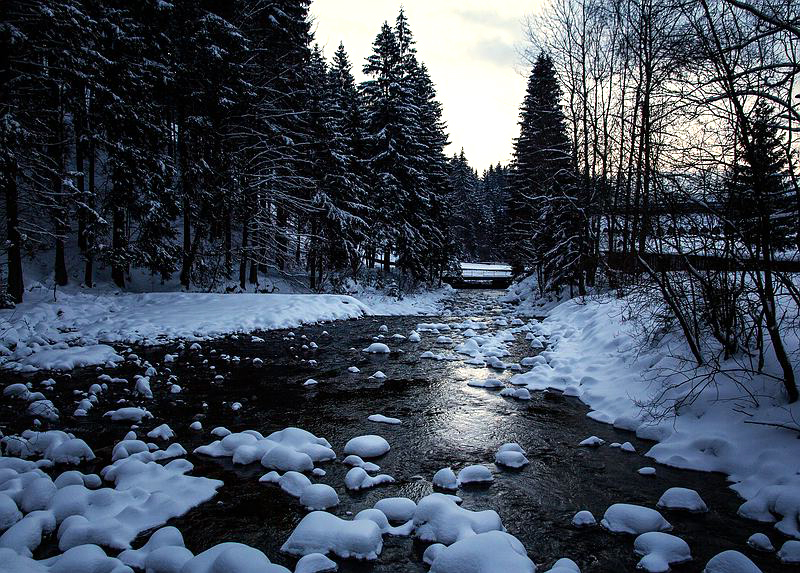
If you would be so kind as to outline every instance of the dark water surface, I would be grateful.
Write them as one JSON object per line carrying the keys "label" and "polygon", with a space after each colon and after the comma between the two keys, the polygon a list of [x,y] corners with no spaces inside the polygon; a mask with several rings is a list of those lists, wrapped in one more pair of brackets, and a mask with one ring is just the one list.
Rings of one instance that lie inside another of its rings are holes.
{"label": "dark water surface", "polygon": [[[328,474],[311,480],[335,487],[342,503],[329,511],[346,518],[386,497],[405,496],[417,500],[432,492],[430,478],[442,467],[460,468],[477,463],[490,467],[496,480],[487,488],[458,490],[466,509],[495,509],[509,532],[521,540],[531,557],[544,571],[559,557],[570,557],[587,572],[634,571],[638,558],[633,553],[633,536],[615,536],[600,529],[577,530],[569,524],[577,510],[590,509],[599,521],[608,505],[621,501],[653,507],[664,490],[675,485],[698,490],[711,510],[705,514],[662,512],[674,527],[673,533],[688,541],[695,560],[674,570],[698,573],[712,555],[730,548],[746,553],[766,572],[800,570],[780,564],[775,556],[752,552],[744,543],[753,532],[764,531],[778,548],[784,539],[768,525],[751,522],[735,516],[741,502],[722,476],[667,468],[643,456],[649,445],[632,434],[590,420],[582,403],[554,392],[536,392],[529,403],[500,397],[497,392],[466,386],[467,378],[512,375],[455,363],[419,359],[423,351],[453,353],[433,344],[436,337],[425,333],[420,344],[387,339],[393,354],[379,357],[362,353],[384,323],[392,333],[408,334],[419,322],[461,322],[466,317],[487,321],[509,312],[492,291],[458,294],[448,317],[375,317],[292,329],[296,337],[286,340],[288,330],[258,334],[265,342],[252,342],[250,335],[202,343],[202,355],[183,351],[174,364],[162,364],[164,354],[176,351],[174,346],[131,349],[160,372],[151,382],[156,399],[143,402],[114,387],[86,419],[72,419],[74,388],[86,390],[99,374],[93,368],[58,376],[56,403],[63,413],[60,428],[74,433],[92,445],[99,459],[82,470],[97,471],[110,460],[110,448],[129,428],[100,418],[122,397],[146,406],[155,416],[138,430],[140,439],[153,427],[167,421],[187,451],[214,440],[209,431],[220,424],[234,431],[254,429],[265,435],[288,426],[297,426],[329,440],[341,460],[345,442],[358,434],[380,434],[393,446],[390,452],[375,462],[397,482],[353,494],[343,487],[348,467],[336,461],[319,464]],[[197,475],[221,479],[226,483],[211,501],[170,522],[182,531],[187,547],[196,553],[223,541],[243,542],[264,551],[272,561],[292,568],[296,561],[278,550],[307,511],[276,486],[257,482],[266,471],[258,465],[233,466],[228,459],[211,459],[189,454]],[[426,572],[421,557],[426,545],[407,538],[384,536],[384,549],[377,563],[338,560],[341,571]],[[495,468],[494,455],[501,443],[520,442],[532,463],[519,471]],[[579,448],[577,443],[592,434],[611,442],[631,441],[639,454],[608,448]],[[0,407],[0,427],[7,433],[28,427],[11,404]],[[532,353],[520,334],[506,361],[516,361]],[[144,370],[128,362],[109,374],[130,379]],[[378,413],[404,420],[399,426],[369,422],[367,416]],[[173,396],[166,389],[167,366],[185,391]],[[657,466],[657,476],[639,476],[635,470],[648,465]],[[203,432],[192,432],[187,428],[194,419],[202,419]],[[52,541],[40,547],[38,558],[54,552]],[[367,378],[379,368],[388,376],[383,382]],[[314,351],[299,348],[312,340],[320,346]],[[224,354],[243,358],[238,364],[221,359]],[[245,358],[259,357],[265,364],[258,368]],[[314,387],[301,386],[311,376],[320,383]],[[20,380],[3,373],[2,385]],[[228,405],[236,400],[244,406],[236,413]],[[446,333],[458,343],[463,340],[458,331]],[[226,377],[222,385],[211,382],[218,373]],[[356,375],[346,371],[353,364],[362,370]],[[317,359],[316,368],[301,360]]]}

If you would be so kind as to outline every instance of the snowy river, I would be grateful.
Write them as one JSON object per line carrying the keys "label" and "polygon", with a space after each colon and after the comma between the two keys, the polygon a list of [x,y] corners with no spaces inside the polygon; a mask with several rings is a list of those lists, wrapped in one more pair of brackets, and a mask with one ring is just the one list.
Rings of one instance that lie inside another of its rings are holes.
{"label": "snowy river", "polygon": [[[196,553],[225,540],[246,543],[264,552],[274,562],[293,568],[296,560],[279,550],[307,511],[292,497],[271,483],[258,483],[265,470],[259,464],[233,465],[230,458],[212,458],[191,453],[194,448],[215,440],[208,431],[221,425],[235,432],[252,429],[265,434],[295,425],[329,441],[339,460],[316,464],[326,472],[311,479],[335,487],[341,503],[328,511],[346,519],[386,497],[407,497],[417,501],[433,491],[432,476],[442,468],[483,464],[494,475],[491,484],[457,489],[466,509],[494,509],[508,531],[522,542],[532,560],[544,571],[562,556],[575,560],[584,572],[634,571],[639,558],[632,550],[632,537],[612,534],[600,528],[577,529],[570,523],[577,510],[590,510],[599,520],[610,504],[621,502],[653,507],[666,488],[678,486],[697,490],[709,507],[708,513],[662,512],[674,527],[672,533],[689,542],[694,560],[674,567],[676,571],[701,571],[708,559],[723,550],[741,546],[754,525],[736,516],[740,501],[721,475],[683,471],[656,464],[643,455],[649,445],[634,435],[588,419],[583,403],[555,392],[533,392],[530,401],[501,396],[497,390],[469,386],[468,379],[507,378],[513,373],[468,365],[462,360],[421,359],[426,351],[453,357],[455,346],[465,340],[463,328],[422,333],[418,344],[392,334],[407,335],[422,323],[484,322],[489,333],[498,331],[508,311],[492,291],[463,291],[451,304],[450,314],[436,317],[374,317],[297,328],[215,340],[192,352],[170,346],[129,350],[158,368],[152,379],[154,398],[146,405],[156,421],[170,424],[195,467],[192,474],[221,480],[225,483],[211,500],[168,522],[181,530],[188,549]],[[60,428],[86,440],[99,458],[82,466],[83,472],[97,471],[110,462],[112,445],[124,435],[130,423],[111,423],[101,414],[130,393],[110,385],[106,407],[93,409],[86,418],[63,418]],[[396,481],[354,493],[345,488],[344,446],[350,437],[374,433],[386,438],[392,450],[372,461]],[[410,537],[384,535],[384,549],[376,562],[337,559],[340,571],[428,571],[421,558],[427,544]],[[64,413],[74,410],[72,390],[97,380],[94,368],[57,376],[55,403]],[[531,462],[520,469],[504,469],[493,462],[499,445],[517,441]],[[577,447],[579,442],[593,434],[611,443],[630,442],[635,449]],[[0,411],[0,420],[9,432],[26,429],[8,403]],[[533,353],[520,336],[508,348],[507,362],[517,362]],[[362,353],[380,335],[382,324],[390,354]],[[751,555],[764,572],[784,570],[774,558]],[[55,542],[49,538],[33,553],[38,559],[58,553]],[[113,375],[132,379],[141,369],[127,361]],[[401,420],[395,425],[367,420],[376,413]],[[638,468],[656,466],[655,476],[638,475]],[[183,389],[180,393],[169,393],[168,376]],[[202,432],[187,428],[195,420],[202,422]],[[163,363],[167,353],[176,355],[175,362]],[[380,369],[387,378],[370,377]],[[133,545],[138,546],[148,537],[145,533]],[[142,423],[143,432],[157,424]],[[453,340],[436,342],[439,334]]]}

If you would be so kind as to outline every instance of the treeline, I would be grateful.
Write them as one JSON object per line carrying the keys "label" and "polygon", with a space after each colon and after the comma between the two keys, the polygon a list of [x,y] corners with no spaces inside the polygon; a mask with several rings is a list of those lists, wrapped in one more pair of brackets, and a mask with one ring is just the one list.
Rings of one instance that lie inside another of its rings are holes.
{"label": "treeline", "polygon": [[[800,5],[790,0],[552,0],[541,17],[530,22],[533,69],[521,115],[512,173],[511,252],[517,271],[537,272],[543,293],[567,288],[583,295],[593,286],[615,288],[642,304],[635,314],[649,317],[648,335],[655,338],[677,329],[685,338],[693,361],[714,373],[727,358],[736,358],[741,372],[779,371],[790,401],[798,398],[790,352],[785,342],[788,331],[794,338],[798,324],[791,309],[800,305],[795,277],[776,265],[777,259],[796,259],[800,240],[800,195],[795,138],[800,119],[795,86],[800,69],[795,50],[800,37]],[[686,376],[687,400],[715,377]],[[673,268],[659,264],[661,255]]]}
{"label": "treeline", "polygon": [[357,85],[346,50],[341,44],[329,63],[312,39],[308,0],[141,0],[9,0],[1,3],[0,44],[0,182],[4,195],[6,274],[3,278],[10,300],[20,302],[24,292],[23,265],[29,258],[52,252],[55,283],[63,285],[70,281],[92,287],[102,265],[117,286],[124,287],[137,267],[165,280],[176,274],[184,288],[258,288],[266,272],[304,273],[312,289],[334,288],[347,278],[359,279],[378,263],[394,267],[411,283],[436,282],[461,252],[451,227],[454,192],[451,160],[443,153],[448,140],[433,82],[415,50],[413,35],[402,9],[393,25],[382,25],[363,70],[368,79]]}

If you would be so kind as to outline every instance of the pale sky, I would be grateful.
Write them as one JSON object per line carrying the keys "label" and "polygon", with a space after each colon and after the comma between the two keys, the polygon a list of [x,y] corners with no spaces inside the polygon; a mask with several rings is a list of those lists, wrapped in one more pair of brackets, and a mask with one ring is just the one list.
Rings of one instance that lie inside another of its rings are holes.
{"label": "pale sky", "polygon": [[442,103],[451,143],[446,152],[451,155],[463,147],[471,165],[481,172],[491,164],[508,162],[511,156],[513,139],[517,134],[518,109],[524,95],[527,71],[519,54],[525,43],[523,21],[526,15],[534,11],[541,0],[514,1],[509,0],[313,0],[311,11],[315,19],[315,36],[329,59],[342,40],[351,59],[357,81],[364,79],[361,69],[383,22],[387,20],[393,25],[400,6],[404,6],[416,43],[419,59],[426,64],[437,89],[438,99]]}

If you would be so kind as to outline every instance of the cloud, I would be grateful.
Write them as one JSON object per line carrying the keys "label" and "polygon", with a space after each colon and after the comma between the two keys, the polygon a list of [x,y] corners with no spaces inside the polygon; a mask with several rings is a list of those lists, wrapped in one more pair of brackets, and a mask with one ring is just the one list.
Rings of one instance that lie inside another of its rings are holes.
{"label": "cloud", "polygon": [[476,59],[485,61],[497,66],[505,68],[512,66],[517,58],[517,53],[513,44],[499,37],[495,37],[488,39],[481,39],[467,46],[469,54]]}

